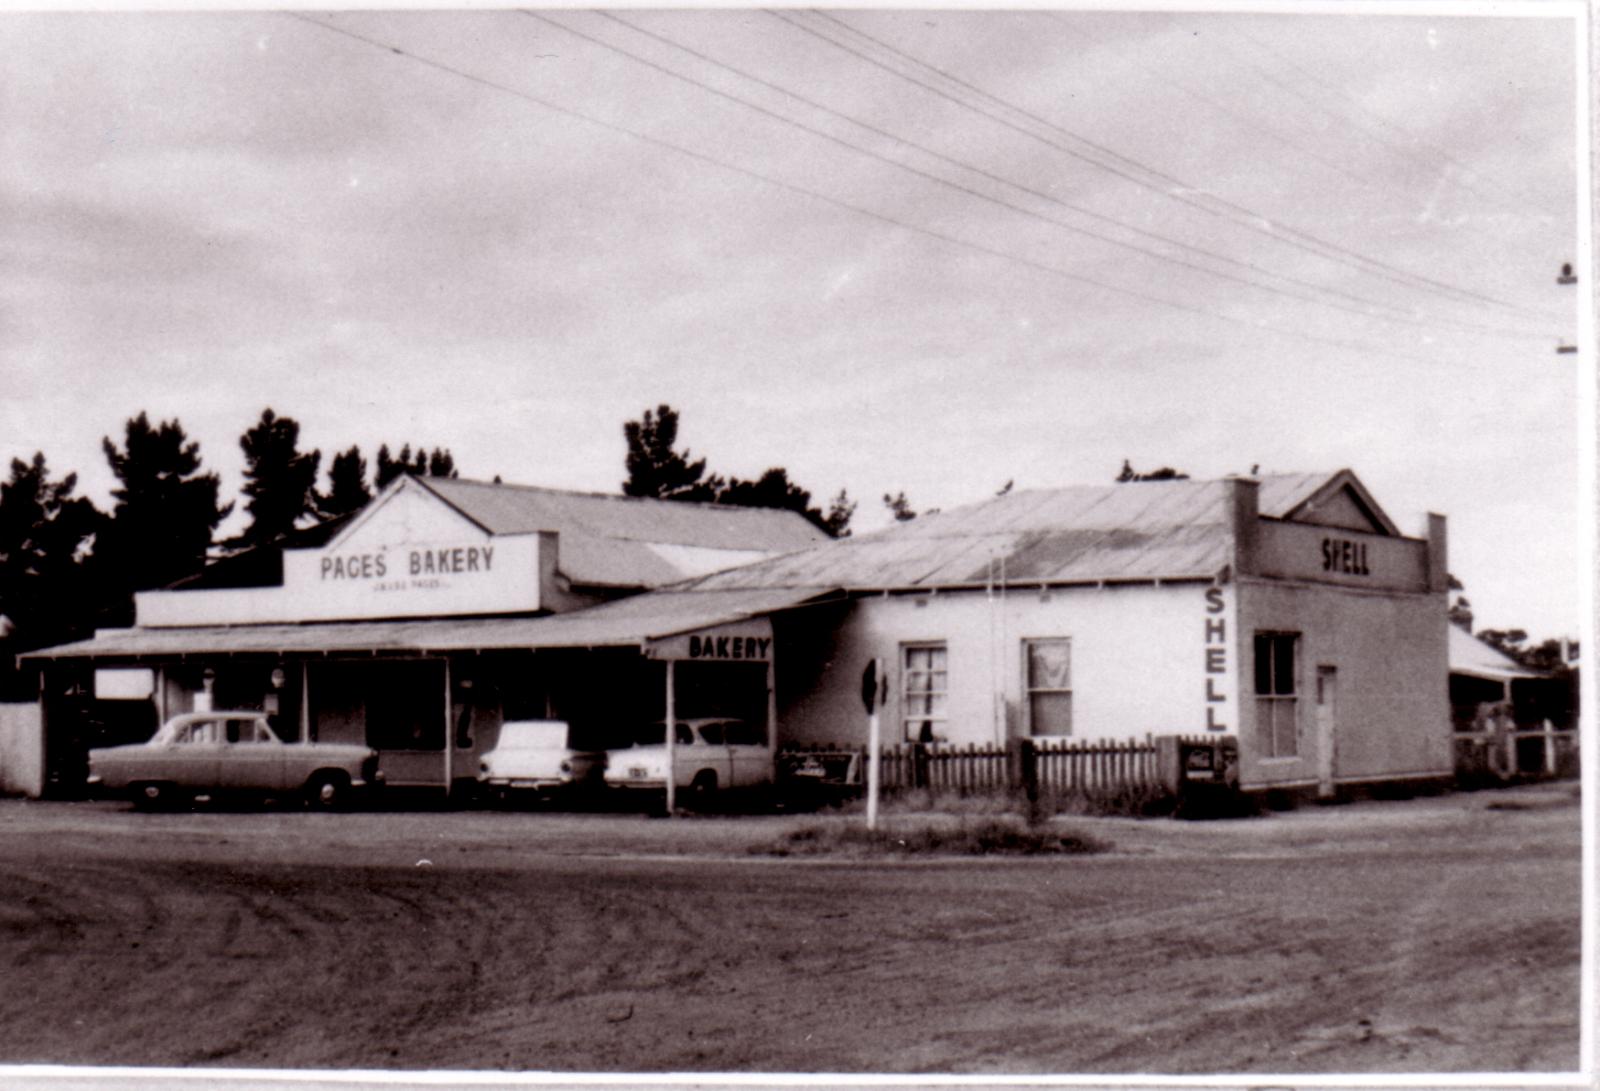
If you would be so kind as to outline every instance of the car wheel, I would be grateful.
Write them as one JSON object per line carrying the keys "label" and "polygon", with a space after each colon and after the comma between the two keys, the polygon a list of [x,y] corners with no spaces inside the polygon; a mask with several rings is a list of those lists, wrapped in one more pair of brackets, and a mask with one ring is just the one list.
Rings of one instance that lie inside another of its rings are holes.
{"label": "car wheel", "polygon": [[308,802],[312,807],[323,810],[333,810],[341,808],[346,803],[350,790],[350,784],[347,776],[337,772],[323,772],[314,775],[308,782],[306,792]]}
{"label": "car wheel", "polygon": [[694,776],[689,787],[689,795],[691,803],[697,808],[706,806],[717,793],[718,781],[716,773],[711,770],[702,770]]}

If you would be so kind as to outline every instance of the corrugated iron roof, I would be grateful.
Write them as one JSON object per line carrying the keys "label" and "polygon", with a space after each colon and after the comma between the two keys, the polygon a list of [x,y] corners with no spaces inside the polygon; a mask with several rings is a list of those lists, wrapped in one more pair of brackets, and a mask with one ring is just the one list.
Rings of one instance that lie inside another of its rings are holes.
{"label": "corrugated iron roof", "polygon": [[1510,657],[1452,623],[1449,627],[1449,668],[1451,674],[1463,674],[1495,681],[1509,681],[1514,679],[1547,677],[1542,673],[1525,668]]}
{"label": "corrugated iron roof", "polygon": [[175,657],[189,655],[443,652],[500,649],[637,646],[649,640],[760,616],[828,597],[829,587],[701,592],[658,591],[572,613],[533,618],[476,618],[118,630],[100,632],[92,639],[29,653],[23,659]]}
{"label": "corrugated iron roof", "polygon": [[[1010,583],[1059,583],[1161,579],[1212,578],[1228,563],[1231,510],[1228,480],[1182,480],[1016,491],[960,508],[924,516],[881,530],[720,573],[681,586],[707,589],[834,585],[856,590],[973,585],[1003,578]],[[1262,515],[1288,510],[1334,475],[1274,475],[1262,479]]]}
{"label": "corrugated iron roof", "polygon": [[1259,511],[1263,515],[1275,518],[1283,518],[1310,498],[1336,475],[1328,473],[1286,473],[1259,477]]}
{"label": "corrugated iron roof", "polygon": [[769,552],[798,549],[827,539],[825,534],[797,513],[786,510],[668,501],[446,478],[418,478],[419,482],[493,534],[510,534],[552,530],[565,533],[576,531],[594,538],[698,546],[707,548]]}

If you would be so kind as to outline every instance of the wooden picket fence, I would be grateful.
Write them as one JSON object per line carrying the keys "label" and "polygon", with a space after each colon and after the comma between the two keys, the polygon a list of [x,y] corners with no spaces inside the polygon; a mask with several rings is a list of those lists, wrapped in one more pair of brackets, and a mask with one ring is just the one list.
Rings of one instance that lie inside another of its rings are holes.
{"label": "wooden picket fence", "polygon": [[[886,796],[923,789],[935,794],[964,796],[1026,792],[1060,797],[1092,794],[1124,787],[1139,788],[1155,787],[1162,782],[1154,737],[1131,740],[1021,739],[1009,747],[993,745],[901,744],[884,746],[881,751],[881,787]],[[779,770],[808,767],[820,773],[825,764],[835,782],[858,785],[865,783],[867,747],[829,746],[786,747],[779,755]],[[1210,745],[1214,738],[1183,739]]]}
{"label": "wooden picket fence", "polygon": [[1576,778],[1580,773],[1577,730],[1554,728],[1548,720],[1540,726],[1509,731],[1457,732],[1453,735],[1456,780],[1468,784],[1531,778]]}

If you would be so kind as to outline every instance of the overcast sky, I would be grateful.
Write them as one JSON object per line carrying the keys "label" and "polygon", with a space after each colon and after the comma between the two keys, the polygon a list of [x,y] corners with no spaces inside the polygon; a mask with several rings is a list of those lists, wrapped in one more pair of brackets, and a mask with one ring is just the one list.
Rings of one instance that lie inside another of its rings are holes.
{"label": "overcast sky", "polygon": [[232,495],[240,484],[239,436],[267,405],[301,422],[303,445],[324,451],[407,442],[450,447],[464,476],[609,493],[624,478],[622,422],[663,401],[682,411],[681,442],[723,474],[749,477],[781,464],[822,503],[842,487],[860,501],[859,530],[883,524],[882,493],[903,490],[918,510],[979,501],[1012,479],[1018,488],[1111,482],[1123,462],[1197,475],[1353,469],[1409,534],[1429,509],[1449,515],[1451,563],[1484,625],[1577,634],[1579,357],[1553,351],[1577,339],[1580,290],[1555,283],[1578,252],[1575,8],[1553,6],[1548,17],[1063,12],[832,12],[0,14],[0,459],[44,453],[104,506],[112,484],[99,443],[139,411],[180,420]]}

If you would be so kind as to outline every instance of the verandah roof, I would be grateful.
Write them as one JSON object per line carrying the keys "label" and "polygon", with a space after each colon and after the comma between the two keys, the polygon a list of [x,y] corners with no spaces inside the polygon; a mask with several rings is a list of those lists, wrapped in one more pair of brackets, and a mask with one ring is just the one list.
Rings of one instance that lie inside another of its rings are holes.
{"label": "verandah roof", "polygon": [[27,653],[19,659],[36,662],[69,659],[150,659],[196,656],[369,654],[553,648],[638,647],[648,641],[757,617],[829,598],[834,592],[827,586],[755,590],[656,592],[566,614],[526,618],[472,618],[104,630],[91,639]]}

